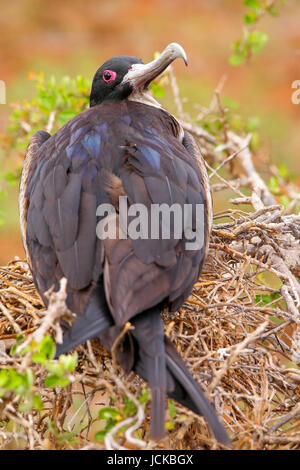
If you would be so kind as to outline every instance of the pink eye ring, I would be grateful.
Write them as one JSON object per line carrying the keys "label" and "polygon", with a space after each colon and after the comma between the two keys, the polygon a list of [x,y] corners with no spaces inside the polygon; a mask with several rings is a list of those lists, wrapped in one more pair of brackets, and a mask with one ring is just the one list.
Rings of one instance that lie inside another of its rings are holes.
{"label": "pink eye ring", "polygon": [[105,70],[102,75],[103,80],[108,83],[109,82],[115,80],[116,76],[117,76],[116,72],[115,72],[111,70]]}

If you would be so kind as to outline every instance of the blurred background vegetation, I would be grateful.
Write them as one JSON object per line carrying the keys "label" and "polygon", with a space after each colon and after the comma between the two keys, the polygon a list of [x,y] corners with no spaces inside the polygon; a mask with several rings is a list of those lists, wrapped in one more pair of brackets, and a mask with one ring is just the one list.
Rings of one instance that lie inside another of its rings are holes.
{"label": "blurred background vegetation", "polygon": [[[21,103],[36,98],[36,86],[40,86],[38,99],[53,86],[56,90],[62,87],[62,94],[74,87],[81,94],[75,103],[68,103],[68,96],[61,103],[61,115],[55,124],[60,125],[86,105],[86,96],[89,82],[97,68],[107,59],[116,55],[134,55],[142,58],[145,62],[152,59],[155,51],[161,51],[168,43],[176,41],[186,49],[190,65],[186,70],[180,62],[173,64],[181,94],[184,99],[184,111],[195,117],[210,105],[214,92],[221,80],[225,79],[222,94],[224,102],[231,110],[231,125],[237,129],[242,126],[254,133],[255,158],[262,174],[276,192],[276,182],[270,178],[269,169],[272,163],[278,165],[283,173],[289,173],[296,182],[300,182],[299,134],[300,120],[300,105],[291,104],[292,83],[300,77],[300,4],[298,0],[273,1],[257,0],[123,0],[51,0],[0,0],[0,80],[5,80],[7,91],[7,105],[0,105],[0,134],[3,138],[0,153],[0,220],[0,265],[17,256],[24,257],[19,230],[17,201],[18,185],[14,170],[21,166],[26,139],[16,142],[16,128],[20,129],[21,116],[18,110]],[[177,113],[171,91],[165,85],[163,94],[156,90],[160,100],[169,111]],[[229,203],[216,199],[215,206],[218,210],[226,207]],[[259,34],[252,34],[256,23]],[[39,111],[46,103],[39,102]],[[44,123],[38,116],[36,124]],[[14,151],[10,151],[14,144],[18,148]],[[54,84],[52,76],[57,77]],[[13,114],[13,122],[9,118]]]}

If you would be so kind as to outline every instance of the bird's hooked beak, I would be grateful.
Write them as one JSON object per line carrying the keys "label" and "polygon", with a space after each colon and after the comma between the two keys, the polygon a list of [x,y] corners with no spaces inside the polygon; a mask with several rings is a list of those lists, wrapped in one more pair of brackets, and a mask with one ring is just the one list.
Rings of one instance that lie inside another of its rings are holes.
{"label": "bird's hooked beak", "polygon": [[187,57],[183,47],[176,43],[170,43],[164,50],[159,57],[147,64],[142,64],[138,63],[132,65],[127,73],[123,78],[122,85],[129,83],[136,90],[145,90],[154,79],[158,76],[177,58],[182,58],[187,66]]}

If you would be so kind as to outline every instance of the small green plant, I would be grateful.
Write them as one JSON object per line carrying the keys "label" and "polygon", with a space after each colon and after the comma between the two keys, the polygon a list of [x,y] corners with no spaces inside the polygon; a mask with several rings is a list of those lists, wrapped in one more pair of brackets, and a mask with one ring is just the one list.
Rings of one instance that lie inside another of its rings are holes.
{"label": "small green plant", "polygon": [[8,133],[6,140],[3,144],[7,144],[11,148],[16,148],[24,151],[32,135],[39,129],[47,129],[51,132],[55,132],[73,117],[88,107],[91,82],[82,76],[78,76],[72,79],[68,76],[64,76],[61,80],[57,80],[55,76],[52,76],[46,81],[43,73],[30,72],[28,76],[29,80],[33,81],[36,92],[32,100],[25,100],[18,102],[12,104],[12,113],[9,120]]}
{"label": "small green plant", "polygon": [[168,409],[171,419],[170,421],[166,421],[165,426],[167,430],[171,430],[174,429],[175,425],[175,423],[174,421],[178,414],[174,401],[170,399],[169,401],[168,399]]}
{"label": "small green plant", "polygon": [[[137,408],[134,402],[125,395],[124,400],[124,405],[121,411],[111,407],[106,407],[101,409],[98,414],[98,419],[103,421],[104,425],[103,429],[95,433],[94,437],[95,441],[100,442],[104,442],[106,436],[109,431],[117,424],[127,418],[135,416],[137,412]],[[140,395],[137,396],[137,399],[144,408],[150,399],[150,393],[147,388],[143,388]],[[122,434],[126,429],[126,425],[120,429],[119,433]]]}
{"label": "small green plant", "polygon": [[[292,202],[291,198],[286,192],[286,188],[288,184],[294,181],[295,175],[290,171],[287,168],[283,163],[276,170],[276,176],[271,176],[268,182],[268,186],[273,195],[277,198],[278,202],[286,209],[289,207]],[[295,207],[295,212],[297,210]]]}
{"label": "small green plant", "polygon": [[0,173],[0,226],[3,224],[5,216],[5,199],[7,195],[7,186],[15,186],[18,182],[20,177],[22,164],[26,148],[33,134],[38,130],[43,129],[53,133],[76,115],[88,107],[91,82],[82,76],[78,76],[73,78],[66,76],[59,80],[52,76],[46,80],[43,73],[30,72],[27,78],[33,82],[35,89],[34,97],[30,100],[25,100],[11,104],[12,112],[9,118],[9,123],[5,135],[0,135],[0,149],[6,158],[18,156],[20,163],[14,168],[8,172]]}
{"label": "small green plant", "polygon": [[266,305],[270,303],[279,298],[280,298],[280,294],[276,292],[270,294],[266,294],[258,295],[255,297],[255,302],[258,303],[260,303],[265,306]]}
{"label": "small green plant", "polygon": [[[55,352],[55,344],[52,338],[48,335],[38,344],[34,341],[32,341],[22,349],[23,335],[18,335],[16,343],[11,349],[10,355],[17,359],[18,357],[28,355],[33,365],[40,364],[44,370],[43,376],[45,374],[44,383],[45,387],[65,387],[71,382],[71,374],[75,369],[77,365],[77,353],[70,355],[61,355],[58,360],[54,360]],[[41,394],[39,392],[39,388],[35,385],[36,377],[31,368],[27,366],[25,371],[21,372],[15,368],[0,369],[0,397],[10,399],[14,397],[18,400],[18,409],[22,412],[28,412],[31,410],[42,411],[44,406]]]}
{"label": "small green plant", "polygon": [[112,408],[107,407],[103,408],[99,411],[98,416],[99,420],[103,420],[105,422],[105,426],[103,430],[97,432],[94,437],[95,441],[100,442],[104,442],[105,438],[105,437],[110,430],[119,422],[123,419],[123,414],[119,411],[113,408]]}
{"label": "small green plant", "polygon": [[249,61],[252,56],[262,51],[269,39],[267,34],[256,29],[255,26],[263,15],[268,14],[276,17],[278,13],[277,3],[283,3],[282,0],[277,1],[275,0],[268,1],[262,0],[244,0],[244,4],[247,8],[247,11],[244,16],[244,22],[243,35],[234,42],[231,47],[233,52],[229,59],[230,65],[237,66],[247,61]]}

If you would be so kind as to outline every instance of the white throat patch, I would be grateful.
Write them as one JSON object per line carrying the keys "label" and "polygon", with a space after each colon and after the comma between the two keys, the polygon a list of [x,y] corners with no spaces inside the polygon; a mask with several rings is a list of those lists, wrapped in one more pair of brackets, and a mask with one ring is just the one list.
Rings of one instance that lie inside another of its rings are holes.
{"label": "white throat patch", "polygon": [[130,94],[128,98],[128,100],[137,102],[152,106],[157,108],[162,109],[162,107],[160,103],[154,98],[150,91],[146,90],[147,91],[141,91],[137,90]]}
{"label": "white throat patch", "polygon": [[[157,100],[153,97],[152,93],[148,90],[142,91],[137,91],[139,90],[135,91],[130,95],[129,94],[128,100],[141,103],[147,105],[152,106],[158,109],[164,110],[168,113]],[[184,136],[184,130],[181,125],[176,119],[179,128],[178,139],[181,143],[182,143]]]}

